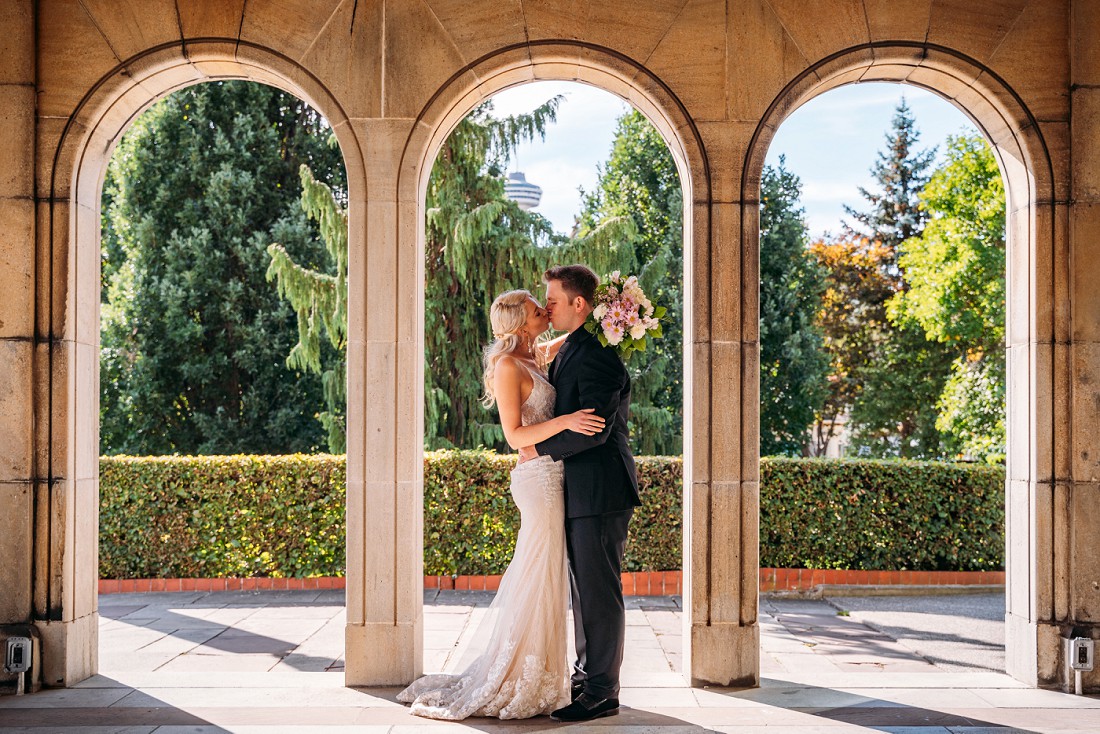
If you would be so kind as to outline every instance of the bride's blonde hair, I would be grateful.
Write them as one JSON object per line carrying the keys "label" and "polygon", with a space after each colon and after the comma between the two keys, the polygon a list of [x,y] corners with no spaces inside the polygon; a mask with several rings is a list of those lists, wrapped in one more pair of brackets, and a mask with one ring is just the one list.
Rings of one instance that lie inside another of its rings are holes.
{"label": "bride's blonde hair", "polygon": [[[490,321],[494,338],[485,348],[483,362],[484,366],[483,379],[485,393],[481,402],[490,409],[495,403],[493,384],[496,366],[501,357],[513,353],[521,345],[521,338],[518,332],[525,326],[527,319],[526,302],[534,296],[527,290],[520,289],[504,292],[497,296],[490,308]],[[533,352],[538,355],[539,351],[536,347]]]}

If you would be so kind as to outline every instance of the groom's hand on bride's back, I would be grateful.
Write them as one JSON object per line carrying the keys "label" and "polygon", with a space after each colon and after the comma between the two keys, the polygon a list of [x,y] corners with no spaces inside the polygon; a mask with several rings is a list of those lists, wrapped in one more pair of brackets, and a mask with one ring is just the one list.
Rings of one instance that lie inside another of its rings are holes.
{"label": "groom's hand on bride's back", "polygon": [[606,422],[604,418],[596,413],[594,408],[585,408],[569,414],[561,416],[565,429],[588,436],[594,435],[603,430]]}

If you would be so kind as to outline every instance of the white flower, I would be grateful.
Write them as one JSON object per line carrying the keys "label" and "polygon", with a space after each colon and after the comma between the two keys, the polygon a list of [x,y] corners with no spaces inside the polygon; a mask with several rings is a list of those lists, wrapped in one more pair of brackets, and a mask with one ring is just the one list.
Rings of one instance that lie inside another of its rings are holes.
{"label": "white flower", "polygon": [[646,333],[646,327],[644,323],[639,322],[634,325],[630,328],[630,334],[632,338],[636,339],[640,339],[644,337]]}
{"label": "white flower", "polygon": [[624,333],[622,327],[615,324],[609,331],[605,331],[605,335],[610,345],[618,345],[622,340]]}
{"label": "white flower", "polygon": [[614,283],[618,283],[621,278],[621,271],[615,270],[609,275],[609,280]]}
{"label": "white flower", "polygon": [[605,303],[601,303],[596,306],[593,312],[593,315],[596,321],[601,321],[606,314],[608,310],[608,305]]}

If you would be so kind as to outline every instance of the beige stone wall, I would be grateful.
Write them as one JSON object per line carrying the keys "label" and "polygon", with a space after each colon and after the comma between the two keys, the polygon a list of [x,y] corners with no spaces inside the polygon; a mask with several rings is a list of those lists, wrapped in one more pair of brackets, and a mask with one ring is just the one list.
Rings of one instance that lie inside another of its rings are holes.
{"label": "beige stone wall", "polygon": [[[1069,140],[1062,154],[1070,171],[1069,195],[1056,197],[1054,223],[1059,253],[1066,252],[1064,261],[1059,256],[1054,286],[1064,294],[1066,309],[1054,312],[1053,356],[1059,393],[1058,412],[1067,418],[1057,424],[1053,439],[1055,446],[1051,484],[1053,501],[1041,510],[1051,516],[1042,525],[1053,525],[1053,532],[1044,540],[1053,557],[1042,559],[1051,568],[1054,579],[1052,598],[1040,600],[1055,623],[1079,625],[1080,631],[1095,636],[1100,617],[1100,283],[1100,48],[1100,4],[1075,0],[1070,25],[1071,110]],[[1100,688],[1100,674],[1094,672],[1086,677],[1094,689]],[[1051,651],[1052,664],[1066,676],[1062,661]]]}
{"label": "beige stone wall", "polygon": [[33,400],[35,381],[35,280],[36,268],[34,243],[36,224],[34,191],[35,87],[34,28],[30,2],[0,5],[0,27],[6,29],[0,42],[0,125],[7,132],[0,137],[0,578],[0,622],[28,621],[40,610],[32,608],[32,555],[34,532],[34,495],[41,489],[35,483]]}
{"label": "beige stone wall", "polygon": [[0,624],[34,621],[43,634],[46,683],[70,685],[95,671],[95,614],[99,194],[106,162],[119,135],[144,107],[175,88],[216,78],[246,78],[277,85],[315,104],[334,125],[349,169],[350,243],[347,681],[351,684],[402,683],[421,671],[422,193],[436,149],[454,124],[479,101],[501,89],[535,79],[569,79],[597,85],[624,97],[653,119],[670,144],[686,187],[686,308],[685,666],[692,683],[758,682],[758,204],[760,172],[768,144],[787,114],[805,101],[842,84],[885,79],[933,89],[969,113],[993,142],[1009,189],[1009,664],[1012,675],[1036,685],[1063,685],[1059,626],[1074,624],[1091,633],[1099,619],[1100,451],[1091,445],[1098,420],[1097,263],[1090,250],[1100,226],[1098,47],[1100,16],[1093,2],[1060,0],[658,0],[593,2],[485,0],[13,0],[0,5],[0,116],[9,132],[0,142],[0,375],[0,461],[0,584]]}

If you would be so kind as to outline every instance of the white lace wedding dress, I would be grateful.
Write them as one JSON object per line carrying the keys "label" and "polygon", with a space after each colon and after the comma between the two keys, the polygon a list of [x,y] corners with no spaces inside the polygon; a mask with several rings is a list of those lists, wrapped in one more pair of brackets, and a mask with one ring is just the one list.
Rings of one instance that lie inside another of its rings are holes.
{"label": "white lace wedding dress", "polygon": [[[569,669],[567,658],[568,563],[565,546],[563,476],[562,464],[544,456],[519,464],[511,475],[511,494],[521,513],[521,524],[512,561],[507,568],[488,614],[490,633],[486,639],[473,642],[484,651],[460,674],[431,674],[418,679],[398,695],[398,701],[412,704],[411,713],[432,719],[459,720],[474,716],[516,719],[546,714],[569,703]],[[535,384],[521,410],[524,426],[552,419],[555,391],[542,373],[530,368]]]}

